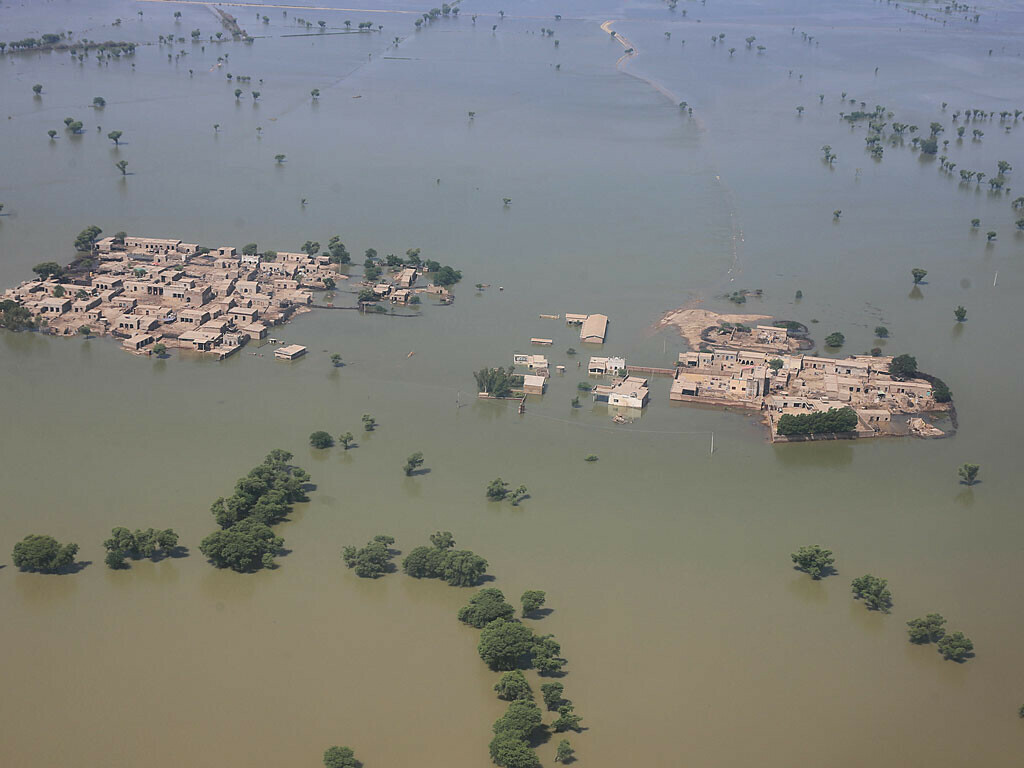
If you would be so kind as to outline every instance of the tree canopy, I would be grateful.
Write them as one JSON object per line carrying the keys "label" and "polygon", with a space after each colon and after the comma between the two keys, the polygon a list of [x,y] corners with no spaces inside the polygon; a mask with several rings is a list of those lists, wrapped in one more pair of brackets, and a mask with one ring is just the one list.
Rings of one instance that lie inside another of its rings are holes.
{"label": "tree canopy", "polygon": [[377,578],[392,569],[391,563],[394,553],[389,547],[396,539],[387,535],[379,534],[365,546],[358,549],[353,546],[345,546],[342,552],[342,558],[347,567],[354,569],[357,576],[365,578]]}
{"label": "tree canopy", "polygon": [[494,689],[499,698],[510,701],[515,700],[533,700],[533,693],[525,676],[521,670],[513,670],[504,673],[494,687]]}
{"label": "tree canopy", "polygon": [[818,411],[801,414],[783,414],[779,419],[777,425],[777,433],[784,436],[810,434],[822,434],[850,432],[856,428],[858,421],[857,413],[851,407],[844,407],[839,409],[831,408],[824,412]]}
{"label": "tree canopy", "polygon": [[74,543],[62,544],[52,537],[47,535],[30,534],[13,546],[12,560],[15,566],[24,571],[47,573],[56,573],[72,565],[78,550],[78,545]]}
{"label": "tree canopy", "polygon": [[234,493],[228,498],[218,498],[210,508],[218,524],[225,528],[241,520],[252,517],[266,524],[272,524],[280,521],[289,513],[293,502],[308,500],[303,485],[310,477],[303,469],[288,464],[293,457],[291,453],[281,450],[274,450],[265,458],[264,462],[254,468],[244,477],[237,481]]}
{"label": "tree canopy", "polygon": [[74,241],[74,246],[77,252],[90,252],[99,236],[103,232],[100,228],[94,225],[90,225],[81,231],[76,237]]}
{"label": "tree canopy", "polygon": [[496,588],[483,588],[471,597],[468,604],[459,609],[457,616],[459,620],[477,628],[483,628],[489,623],[499,618],[510,619],[514,616],[515,611],[513,606],[506,601],[502,592]]}
{"label": "tree canopy", "polygon": [[513,367],[504,368],[500,367],[494,368],[485,368],[473,373],[479,391],[495,397],[507,397],[511,395],[513,388],[522,387],[523,377],[515,374]]}
{"label": "tree canopy", "polygon": [[892,593],[888,588],[886,579],[867,574],[852,581],[852,591],[856,597],[862,599],[869,610],[878,610],[887,614],[892,604]]}
{"label": "tree canopy", "polygon": [[546,592],[538,590],[527,590],[521,595],[522,613],[524,617],[528,616],[538,610],[544,605],[546,598]]}
{"label": "tree canopy", "polygon": [[937,645],[938,651],[942,654],[945,659],[960,662],[965,660],[973,656],[974,643],[961,632],[957,631],[944,636],[938,641]]}
{"label": "tree canopy", "polygon": [[831,551],[816,545],[801,546],[797,552],[791,554],[792,561],[796,564],[799,569],[811,575],[813,579],[818,579],[831,572],[835,559]]}
{"label": "tree canopy", "polygon": [[546,682],[541,685],[541,692],[544,703],[550,711],[556,711],[559,706],[564,702],[563,696],[564,688],[563,684],[558,682]]}
{"label": "tree canopy", "polygon": [[124,527],[114,527],[110,538],[104,541],[103,545],[107,551],[106,562],[112,569],[125,567],[125,558],[137,559],[153,557],[158,554],[165,555],[177,547],[179,536],[171,529],[158,530],[151,528],[145,530],[137,529],[133,532]]}
{"label": "tree canopy", "polygon": [[446,580],[450,586],[473,586],[479,583],[487,569],[487,560],[468,550],[456,550],[452,548],[455,542],[450,532],[439,532],[431,536],[432,546],[423,546],[413,549],[403,560],[402,567],[407,574],[416,578],[440,578]]}
{"label": "tree canopy", "polygon": [[944,627],[946,620],[941,614],[931,613],[922,618],[917,618],[907,622],[910,643],[925,644],[938,641],[945,635]]}
{"label": "tree canopy", "polygon": [[326,750],[323,756],[323,760],[325,768],[358,768],[362,765],[355,757],[353,749],[346,746],[332,746]]}
{"label": "tree canopy", "polygon": [[893,358],[889,367],[889,372],[892,377],[899,380],[903,380],[914,377],[917,373],[917,363],[916,358],[908,354],[902,354]]}
{"label": "tree canopy", "polygon": [[63,269],[58,263],[51,261],[36,264],[31,270],[42,279],[46,279],[50,277],[60,277],[63,273]]}
{"label": "tree canopy", "polygon": [[217,568],[230,568],[237,572],[247,572],[259,567],[272,567],[274,555],[283,547],[284,542],[283,538],[275,536],[271,528],[253,517],[243,519],[224,530],[215,531],[202,540],[199,549]]}
{"label": "tree canopy", "polygon": [[478,651],[483,661],[493,670],[512,670],[517,668],[531,651],[534,643],[534,633],[527,627],[517,622],[499,618],[486,625],[483,629],[478,646]]}

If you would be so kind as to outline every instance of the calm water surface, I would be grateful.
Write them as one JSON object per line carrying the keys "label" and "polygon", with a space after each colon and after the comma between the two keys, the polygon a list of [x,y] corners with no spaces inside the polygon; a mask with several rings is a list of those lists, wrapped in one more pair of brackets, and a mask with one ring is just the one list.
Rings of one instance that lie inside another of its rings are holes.
{"label": "calm water surface", "polygon": [[[0,333],[1,553],[30,531],[79,542],[86,568],[74,576],[41,576],[0,568],[3,765],[317,765],[325,746],[350,743],[368,766],[483,766],[492,722],[503,709],[475,649],[477,633],[453,618],[471,592],[395,575],[367,583],[342,567],[340,547],[389,532],[406,551],[440,528],[486,557],[505,595],[545,588],[554,612],[535,627],[557,635],[570,662],[564,684],[589,730],[574,739],[581,765],[789,766],[810,759],[836,766],[1019,766],[1024,736],[1016,711],[1024,701],[1019,435],[1022,421],[1012,406],[1024,369],[1016,350],[1024,248],[1007,195],[950,180],[906,144],[874,162],[863,150],[864,129],[839,121],[841,91],[920,126],[942,121],[951,162],[993,174],[1000,158],[1024,169],[1020,122],[1008,133],[986,120],[982,142],[956,142],[949,115],[954,108],[1024,109],[1019,6],[984,5],[980,24],[931,22],[901,9],[860,0],[680,3],[602,3],[466,2],[460,16],[415,33],[410,3],[374,3],[380,12],[232,9],[257,42],[141,47],[133,60],[79,64],[60,54],[23,54],[0,59],[0,285],[18,283],[39,260],[64,260],[82,227],[287,250],[339,233],[358,263],[365,248],[397,254],[412,246],[465,272],[454,307],[424,306],[421,318],[363,317],[352,311],[314,311],[274,333],[311,351],[291,365],[253,348],[221,364],[177,354],[163,362],[123,355],[112,342]],[[555,338],[548,357],[563,364],[579,336],[538,313],[603,312],[612,317],[606,351],[651,365],[672,365],[683,340],[651,329],[661,312],[694,300],[725,311],[724,291],[763,288],[747,309],[846,333],[845,354],[869,349],[876,324],[891,328],[885,351],[910,352],[954,389],[961,429],[953,440],[769,446],[750,415],[668,405],[668,380],[653,380],[653,405],[633,424],[616,428],[604,407],[570,408],[579,374],[556,378],[521,418],[506,404],[474,402],[471,369],[505,363],[535,335]],[[208,505],[274,446],[292,450],[318,487],[281,528],[289,552],[276,571],[243,576],[211,569],[196,548],[213,526]],[[114,0],[4,3],[0,15],[5,40],[66,28],[80,37],[152,42],[161,34],[219,30],[209,7]],[[175,527],[191,556],[114,573],[102,565],[102,542],[113,525]],[[977,658],[958,666],[906,641],[904,621],[937,610],[976,642]],[[891,616],[871,615],[849,598],[848,580],[867,571],[889,578],[896,600]],[[815,541],[836,551],[839,576],[816,583],[790,569],[789,552]],[[382,425],[350,452],[309,450],[311,430],[354,431],[367,411]],[[531,491],[521,508],[487,504],[482,487],[496,474]],[[385,25],[381,34],[302,34],[295,15],[342,32],[344,19]],[[640,53],[617,69],[622,47],[598,27],[609,19]],[[984,482],[971,491],[956,483],[955,467],[980,462]],[[429,474],[405,479],[399,467],[412,451],[424,451]],[[928,283],[911,293],[912,266],[928,268]],[[82,137],[64,135],[65,115],[86,123]],[[820,161],[823,143],[840,155],[832,169]],[[747,50],[742,39],[753,33],[767,51]],[[551,765],[556,738],[538,752]],[[119,150],[103,137],[124,130]]]}

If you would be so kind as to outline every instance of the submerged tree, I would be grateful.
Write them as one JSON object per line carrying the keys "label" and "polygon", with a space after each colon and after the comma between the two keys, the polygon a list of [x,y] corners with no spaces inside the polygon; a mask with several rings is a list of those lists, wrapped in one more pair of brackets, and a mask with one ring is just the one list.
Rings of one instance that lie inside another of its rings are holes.
{"label": "submerged tree", "polygon": [[62,544],[51,536],[32,534],[15,544],[12,554],[12,560],[15,566],[24,571],[47,573],[56,573],[71,566],[78,551],[78,545],[74,543]]}
{"label": "submerged tree", "polygon": [[976,484],[978,475],[980,470],[980,464],[965,463],[958,469],[958,473],[961,480],[961,483],[970,486]]}
{"label": "submerged tree", "polygon": [[892,593],[888,588],[886,579],[867,574],[852,581],[852,591],[856,597],[862,599],[869,610],[878,610],[884,613],[888,613],[892,604]]}
{"label": "submerged tree", "polygon": [[967,315],[966,309],[961,305],[954,310],[955,317],[958,322],[965,322]]}
{"label": "submerged tree", "polygon": [[797,552],[791,554],[791,558],[798,568],[807,573],[816,580],[830,573],[835,560],[832,552],[815,544],[800,547]]}
{"label": "submerged tree", "polygon": [[924,617],[911,620],[907,622],[910,643],[925,644],[938,641],[945,635],[944,625],[947,619],[936,613],[930,613]]}
{"label": "submerged tree", "polygon": [[973,656],[973,642],[960,631],[950,633],[938,641],[937,646],[939,652],[943,655],[944,659],[959,662],[963,661]]}
{"label": "submerged tree", "polygon": [[926,269],[920,268],[913,268],[911,271],[913,279],[914,284],[918,284],[922,282],[925,277],[928,273]]}
{"label": "submerged tree", "polygon": [[404,466],[403,465],[403,470],[406,476],[411,476],[424,462],[424,458],[422,452],[415,452],[408,457]]}

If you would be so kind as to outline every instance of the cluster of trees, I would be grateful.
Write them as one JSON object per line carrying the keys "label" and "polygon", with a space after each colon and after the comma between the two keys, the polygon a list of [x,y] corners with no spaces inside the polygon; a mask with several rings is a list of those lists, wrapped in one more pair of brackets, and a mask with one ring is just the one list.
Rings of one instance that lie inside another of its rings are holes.
{"label": "cluster of trees", "polygon": [[877,577],[869,574],[853,579],[851,586],[855,597],[863,600],[868,610],[878,610],[884,613],[888,613],[892,604],[892,594],[888,587],[886,579]]}
{"label": "cluster of trees", "polygon": [[211,507],[211,512],[222,529],[207,536],[200,545],[200,551],[219,568],[229,567],[239,572],[249,571],[258,566],[270,568],[274,566],[274,556],[283,546],[283,539],[274,535],[270,526],[281,521],[290,511],[294,502],[307,500],[304,485],[310,477],[303,469],[289,465],[293,455],[277,448],[269,454],[264,461],[237,482],[232,496],[218,498]]}
{"label": "cluster of trees", "polygon": [[523,376],[515,374],[512,366],[505,368],[500,367],[494,368],[485,368],[473,373],[477,385],[478,391],[498,398],[511,396],[514,388],[520,388],[523,383]]}
{"label": "cluster of trees", "polygon": [[[561,648],[553,635],[536,635],[530,628],[511,618],[497,617],[483,626],[478,651],[481,658],[493,671],[508,671],[525,668],[534,668],[542,675],[558,675],[567,661],[560,656]],[[468,617],[473,618],[479,617],[472,611]]]}
{"label": "cluster of trees", "polygon": [[134,560],[159,556],[164,557],[172,553],[178,546],[178,534],[171,529],[158,530],[151,528],[145,530],[137,529],[133,532],[124,527],[114,527],[111,533],[111,537],[102,543],[107,552],[105,559],[106,565],[113,569],[128,568],[126,560],[130,558]]}
{"label": "cluster of trees", "polygon": [[455,540],[451,532],[445,531],[430,535],[431,545],[414,548],[402,561],[403,572],[415,578],[433,578],[444,579],[450,586],[474,586],[479,583],[486,572],[487,560],[468,550],[454,550]]}
{"label": "cluster of trees", "polygon": [[506,499],[510,500],[513,506],[517,506],[523,498],[527,497],[528,491],[525,485],[521,485],[514,489],[509,488],[511,486],[499,477],[491,481],[486,488],[485,495],[489,501],[501,501]]}
{"label": "cluster of trees", "polygon": [[100,228],[94,225],[90,225],[81,231],[76,237],[74,241],[74,247],[77,252],[91,252],[99,236],[103,232]]}
{"label": "cluster of trees", "polygon": [[910,643],[922,645],[935,643],[939,652],[945,659],[961,662],[973,656],[973,642],[960,631],[947,634],[945,628],[946,620],[941,614],[931,613],[922,618],[917,618],[907,622]]}
{"label": "cluster of trees", "polygon": [[30,534],[21,541],[15,544],[12,555],[13,564],[23,571],[46,573],[57,573],[70,567],[73,563],[78,551],[78,545],[74,543],[62,544],[51,536],[46,535]]}
{"label": "cluster of trees", "polygon": [[399,552],[390,548],[395,541],[394,537],[382,534],[378,534],[362,548],[351,546],[343,547],[342,558],[346,566],[353,569],[357,576],[364,578],[377,578],[395,569],[391,561]]}
{"label": "cluster of trees", "polygon": [[824,412],[813,412],[795,415],[791,414],[783,414],[779,419],[777,426],[777,433],[784,436],[795,435],[845,433],[855,429],[858,421],[856,413],[850,406],[838,409],[832,408]]}
{"label": "cluster of trees", "polygon": [[[469,603],[458,611],[457,615],[459,620],[476,628],[481,629],[491,622],[498,619],[511,620],[515,617],[515,608],[505,600],[503,593],[498,588],[484,588],[471,597]],[[528,590],[521,595],[522,615],[527,617],[541,609],[546,599],[545,591],[535,590]]]}
{"label": "cluster of trees", "polygon": [[361,768],[362,763],[355,758],[354,750],[346,746],[332,746],[326,750],[323,756],[323,761],[325,768]]}

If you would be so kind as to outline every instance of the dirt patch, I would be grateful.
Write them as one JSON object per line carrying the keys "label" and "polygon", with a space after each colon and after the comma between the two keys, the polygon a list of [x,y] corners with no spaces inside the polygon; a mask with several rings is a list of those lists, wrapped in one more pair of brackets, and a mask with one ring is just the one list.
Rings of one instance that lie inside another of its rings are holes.
{"label": "dirt patch", "polygon": [[691,349],[697,349],[702,342],[701,334],[706,328],[718,325],[722,322],[739,323],[750,326],[756,325],[758,321],[771,319],[770,316],[755,314],[722,314],[703,309],[681,308],[667,312],[655,326],[659,329],[672,326],[677,328],[681,336],[686,339]]}

